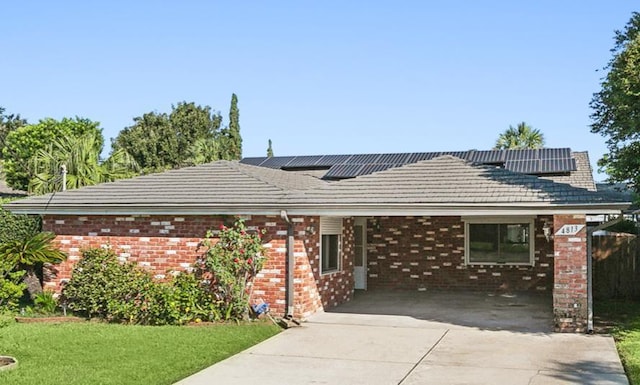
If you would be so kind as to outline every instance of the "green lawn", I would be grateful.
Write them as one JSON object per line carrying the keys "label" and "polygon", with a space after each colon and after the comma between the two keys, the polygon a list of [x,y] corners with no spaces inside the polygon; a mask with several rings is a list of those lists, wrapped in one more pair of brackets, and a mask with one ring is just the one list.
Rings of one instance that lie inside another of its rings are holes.
{"label": "green lawn", "polygon": [[626,372],[629,378],[631,385],[640,385],[640,301],[612,301],[596,301],[595,313],[598,320],[608,328],[616,341],[616,345]]}
{"label": "green lawn", "polygon": [[278,333],[280,329],[271,323],[258,322],[247,324],[229,324],[210,326],[178,327],[174,326],[160,327],[115,325],[88,322],[83,323],[49,324],[13,324],[0,329],[0,355],[8,355],[16,357],[20,363],[16,369],[0,372],[0,384],[31,385],[66,384],[70,385],[129,384],[170,384]]}

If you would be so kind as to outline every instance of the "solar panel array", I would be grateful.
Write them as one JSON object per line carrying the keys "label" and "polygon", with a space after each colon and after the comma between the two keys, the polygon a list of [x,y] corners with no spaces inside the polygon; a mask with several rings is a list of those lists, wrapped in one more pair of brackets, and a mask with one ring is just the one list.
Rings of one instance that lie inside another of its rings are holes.
{"label": "solar panel array", "polygon": [[575,161],[572,157],[570,148],[544,148],[542,149],[500,150],[436,152],[372,154],[334,155],[264,157],[243,158],[241,163],[264,167],[288,170],[328,169],[324,179],[342,179],[365,175],[395,167],[435,158],[439,156],[450,155],[478,164],[495,165],[516,172],[535,175],[568,173],[577,169]]}

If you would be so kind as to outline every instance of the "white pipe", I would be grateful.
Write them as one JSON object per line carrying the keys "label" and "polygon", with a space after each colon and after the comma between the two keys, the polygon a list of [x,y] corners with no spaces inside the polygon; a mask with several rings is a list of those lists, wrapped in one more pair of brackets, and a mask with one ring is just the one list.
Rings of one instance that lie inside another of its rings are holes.
{"label": "white pipe", "polygon": [[67,168],[65,164],[63,164],[61,165],[62,183],[62,191],[66,191],[67,172]]}

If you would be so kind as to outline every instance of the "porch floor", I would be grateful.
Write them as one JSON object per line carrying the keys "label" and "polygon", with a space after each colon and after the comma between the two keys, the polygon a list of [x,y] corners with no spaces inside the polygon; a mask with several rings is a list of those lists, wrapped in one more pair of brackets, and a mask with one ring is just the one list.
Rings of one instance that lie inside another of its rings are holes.
{"label": "porch floor", "polygon": [[[327,311],[322,319],[330,318],[332,322],[340,322],[340,317],[346,320],[354,320],[353,314],[360,315],[357,322],[377,324],[383,322],[387,327],[389,323],[400,326],[433,327],[461,328],[468,327],[486,330],[504,330],[522,332],[551,332],[553,328],[552,300],[550,295],[538,295],[526,293],[517,293],[501,294],[481,292],[453,291],[397,291],[375,290],[365,291],[357,290],[353,300]],[[396,317],[367,317],[367,315],[387,315]],[[349,317],[341,317],[342,314],[349,314]]]}

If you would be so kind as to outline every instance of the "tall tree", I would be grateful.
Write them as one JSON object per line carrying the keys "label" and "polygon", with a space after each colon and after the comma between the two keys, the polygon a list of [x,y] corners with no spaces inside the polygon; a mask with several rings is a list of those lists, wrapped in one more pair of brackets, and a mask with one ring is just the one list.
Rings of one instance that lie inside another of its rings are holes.
{"label": "tall tree", "polygon": [[236,94],[232,94],[229,116],[229,126],[221,131],[220,144],[220,158],[228,160],[238,160],[242,158],[242,140],[240,132],[238,101]]}
{"label": "tall tree", "polygon": [[602,78],[601,90],[593,95],[590,105],[593,111],[591,117],[592,121],[591,132],[600,134],[605,137],[609,153],[598,161],[598,165],[604,169],[612,182],[631,182],[636,192],[640,192],[640,13],[634,12],[623,30],[615,31],[614,46],[612,50],[612,57],[604,69],[608,73]]}
{"label": "tall tree", "polygon": [[268,140],[267,157],[273,157],[274,155],[272,147],[272,143],[271,139]]}
{"label": "tall tree", "polygon": [[62,190],[63,179],[60,174],[61,166],[66,166],[66,189],[72,189],[132,177],[137,173],[137,166],[131,157],[122,150],[114,150],[106,161],[100,162],[100,154],[102,150],[101,139],[96,133],[89,132],[79,137],[64,137],[56,139],[44,149],[39,150],[33,159],[35,173],[29,184],[29,193],[42,194]]}
{"label": "tall tree", "polygon": [[49,118],[41,120],[36,124],[28,125],[16,129],[7,134],[5,145],[3,149],[3,165],[7,184],[12,188],[26,191],[30,182],[34,175],[34,165],[33,158],[39,150],[44,149],[55,140],[66,137],[78,137],[88,133],[95,135],[97,139],[95,145],[102,149],[103,142],[102,131],[99,127],[100,123],[77,117],[73,119],[65,118],[59,121]]}
{"label": "tall tree", "polygon": [[[19,114],[5,114],[5,108],[0,106],[0,148],[3,148],[5,144],[6,136],[11,132],[15,130],[20,127],[27,125],[26,119],[21,118]],[[2,158],[2,154],[0,151],[0,159]]]}
{"label": "tall tree", "polygon": [[123,129],[112,142],[112,147],[116,150],[123,150],[131,156],[144,172],[154,172],[191,165],[202,160],[216,160],[220,156],[209,151],[217,151],[217,147],[210,145],[213,141],[217,140],[222,119],[219,113],[212,113],[210,106],[203,107],[192,103],[181,102],[173,106],[170,114],[151,112],[138,117],[134,118],[134,125]]}
{"label": "tall tree", "polygon": [[511,126],[501,134],[499,135],[494,148],[497,149],[534,149],[543,147],[545,142],[543,134],[538,129],[534,129],[523,121],[515,127]]}

